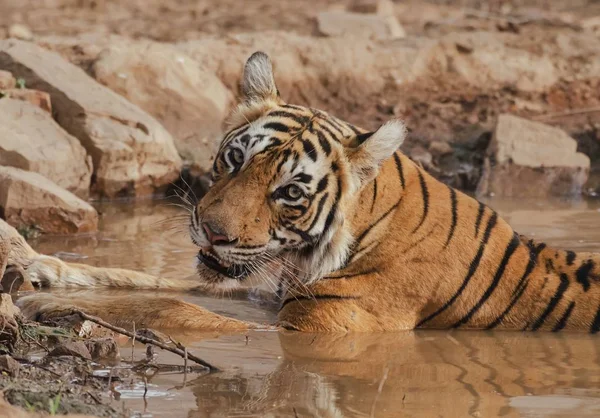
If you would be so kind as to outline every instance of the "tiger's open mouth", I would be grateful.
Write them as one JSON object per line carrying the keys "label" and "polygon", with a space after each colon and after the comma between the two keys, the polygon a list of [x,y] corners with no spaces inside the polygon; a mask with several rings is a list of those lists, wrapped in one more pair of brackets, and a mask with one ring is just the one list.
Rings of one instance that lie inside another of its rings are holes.
{"label": "tiger's open mouth", "polygon": [[228,263],[222,260],[215,254],[211,251],[203,249],[200,249],[197,256],[198,261],[207,267],[216,272],[233,279],[240,280],[240,281],[246,278],[250,274],[250,270],[248,266],[243,264],[234,264]]}

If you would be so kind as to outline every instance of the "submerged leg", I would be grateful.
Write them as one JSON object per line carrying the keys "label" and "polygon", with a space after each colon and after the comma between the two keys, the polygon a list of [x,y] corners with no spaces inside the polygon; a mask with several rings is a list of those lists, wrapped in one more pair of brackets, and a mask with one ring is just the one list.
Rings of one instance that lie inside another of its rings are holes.
{"label": "submerged leg", "polygon": [[27,318],[38,320],[47,320],[64,316],[71,314],[73,310],[79,310],[102,319],[115,325],[128,328],[134,323],[139,327],[149,327],[163,329],[170,329],[234,331],[261,328],[265,328],[260,325],[225,317],[207,310],[199,306],[172,298],[166,297],[132,296],[116,297],[96,296],[88,298],[59,297],[48,293],[38,293],[22,297],[17,304]]}

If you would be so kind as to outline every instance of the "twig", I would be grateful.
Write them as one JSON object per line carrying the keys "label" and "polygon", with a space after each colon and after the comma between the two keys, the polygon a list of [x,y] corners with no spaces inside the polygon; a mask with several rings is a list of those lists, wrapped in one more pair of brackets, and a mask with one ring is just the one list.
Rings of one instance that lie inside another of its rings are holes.
{"label": "twig", "polygon": [[600,106],[598,107],[594,107],[578,109],[562,112],[539,115],[532,117],[532,119],[537,120],[544,120],[556,118],[561,117],[591,113],[600,112]]}
{"label": "twig", "polygon": [[188,353],[187,348],[184,348],[184,369],[183,386],[185,387],[186,385],[188,369]]}
{"label": "twig", "polygon": [[134,349],[135,345],[136,335],[135,321],[132,322],[133,328],[132,332],[133,334],[131,352],[131,361],[133,364],[134,360]]}
{"label": "twig", "polygon": [[[88,320],[104,327],[118,333],[134,339],[134,335],[129,331],[106,322],[97,317],[89,315],[84,312],[73,309],[71,314],[80,316],[83,320]],[[176,348],[171,347],[164,343],[148,338],[144,336],[138,335],[137,340],[143,344],[152,344],[162,349],[178,355],[181,357],[185,357],[185,347],[180,343],[175,343]],[[188,358],[196,363],[201,365],[209,369],[209,371],[214,372],[219,371],[219,369],[207,362],[193,355],[188,353]]]}

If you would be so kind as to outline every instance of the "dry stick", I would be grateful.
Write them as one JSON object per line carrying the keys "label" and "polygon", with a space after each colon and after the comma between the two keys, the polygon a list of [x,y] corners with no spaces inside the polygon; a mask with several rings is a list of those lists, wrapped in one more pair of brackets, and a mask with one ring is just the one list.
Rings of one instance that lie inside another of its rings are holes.
{"label": "dry stick", "polygon": [[586,108],[576,109],[569,111],[554,113],[545,114],[539,115],[532,117],[532,119],[537,120],[543,120],[556,118],[583,114],[590,113],[600,112],[600,106],[598,107],[592,107]]}
{"label": "dry stick", "polygon": [[136,334],[135,321],[133,321],[132,324],[132,332],[133,334],[131,352],[131,362],[134,363],[134,350],[135,346]]}
{"label": "dry stick", "polygon": [[[88,320],[104,327],[118,333],[134,339],[134,335],[129,331],[106,322],[97,317],[89,315],[84,312],[77,310],[72,310],[71,314],[80,316],[84,320]],[[185,358],[185,351],[180,343],[177,343],[177,348],[171,347],[164,343],[139,335],[135,337],[141,344],[152,344],[162,349],[173,353]],[[187,356],[190,360],[207,368],[212,372],[220,371],[219,369],[207,362],[193,355],[188,353]]]}

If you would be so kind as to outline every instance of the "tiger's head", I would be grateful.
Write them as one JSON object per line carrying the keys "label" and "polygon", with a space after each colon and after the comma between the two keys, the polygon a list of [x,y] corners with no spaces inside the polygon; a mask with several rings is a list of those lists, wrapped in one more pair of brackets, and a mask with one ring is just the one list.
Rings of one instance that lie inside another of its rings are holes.
{"label": "tiger's head", "polygon": [[380,165],[398,149],[405,137],[405,127],[401,121],[390,121],[373,132],[366,132],[321,111],[310,108],[286,104],[279,96],[269,56],[257,51],[245,63],[241,85],[243,99],[230,118],[231,129],[225,134],[215,158],[212,173],[212,186],[193,210],[190,228],[192,240],[199,247],[198,266],[201,279],[224,288],[234,286],[249,276],[264,275],[268,264],[285,259],[291,260],[303,282],[307,283],[344,265],[353,241],[352,234],[346,220],[352,213],[359,191],[376,177]]}

